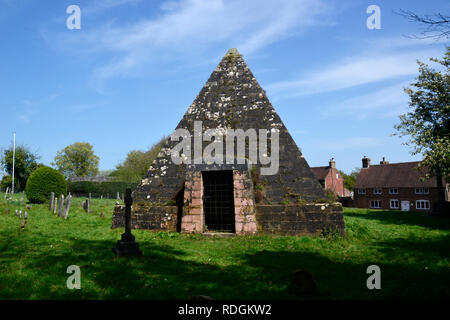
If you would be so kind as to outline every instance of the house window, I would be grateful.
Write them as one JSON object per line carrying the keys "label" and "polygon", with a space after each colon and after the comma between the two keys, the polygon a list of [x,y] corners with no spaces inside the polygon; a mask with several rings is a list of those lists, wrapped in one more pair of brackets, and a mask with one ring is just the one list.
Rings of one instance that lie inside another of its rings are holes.
{"label": "house window", "polygon": [[336,180],[340,179],[338,178],[338,174],[336,172]]}
{"label": "house window", "polygon": [[415,188],[415,193],[418,194],[429,194],[429,189],[427,188],[421,187],[419,188]]}
{"label": "house window", "polygon": [[389,191],[390,194],[398,194],[398,188],[390,188]]}
{"label": "house window", "polygon": [[374,194],[381,195],[382,193],[382,189],[380,188],[374,188],[373,191]]}
{"label": "house window", "polygon": [[371,208],[381,208],[381,200],[371,200],[370,205]]}
{"label": "house window", "polygon": [[391,199],[390,202],[390,208],[393,209],[399,209],[399,200],[393,199]]}
{"label": "house window", "polygon": [[359,189],[358,190],[358,194],[363,195],[367,194],[366,193],[366,190],[361,188]]}
{"label": "house window", "polygon": [[430,208],[430,202],[427,200],[417,200],[416,203],[416,209],[421,210],[429,210]]}

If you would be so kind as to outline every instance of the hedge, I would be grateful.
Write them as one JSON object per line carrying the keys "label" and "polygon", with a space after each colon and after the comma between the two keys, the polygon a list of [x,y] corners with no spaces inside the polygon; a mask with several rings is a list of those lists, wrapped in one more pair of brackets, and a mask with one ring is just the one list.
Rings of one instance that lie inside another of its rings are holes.
{"label": "hedge", "polygon": [[127,188],[136,189],[139,183],[135,182],[122,182],[118,181],[104,182],[80,181],[74,181],[68,183],[68,191],[74,196],[88,196],[91,192],[91,197],[95,197],[100,198],[102,194],[105,198],[109,193],[109,198],[116,198],[117,192],[124,193]]}

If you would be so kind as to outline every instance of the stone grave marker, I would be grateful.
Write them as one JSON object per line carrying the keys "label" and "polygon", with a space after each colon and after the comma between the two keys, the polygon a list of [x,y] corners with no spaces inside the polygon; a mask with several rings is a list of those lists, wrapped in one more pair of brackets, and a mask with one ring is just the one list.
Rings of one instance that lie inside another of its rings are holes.
{"label": "stone grave marker", "polygon": [[67,219],[68,217],[72,197],[69,193],[69,195],[66,200],[64,211],[64,219]]}
{"label": "stone grave marker", "polygon": [[55,196],[54,192],[51,192],[49,204],[49,211],[53,211],[53,208]]}
{"label": "stone grave marker", "polygon": [[61,217],[62,217],[63,213],[64,200],[64,196],[65,195],[61,194],[59,199],[58,212],[58,216]]}
{"label": "stone grave marker", "polygon": [[90,200],[88,199],[86,199],[83,205],[83,208],[85,212],[89,213],[90,209]]}
{"label": "stone grave marker", "polygon": [[54,198],[53,213],[55,214],[57,213],[57,209],[58,199],[57,197]]}

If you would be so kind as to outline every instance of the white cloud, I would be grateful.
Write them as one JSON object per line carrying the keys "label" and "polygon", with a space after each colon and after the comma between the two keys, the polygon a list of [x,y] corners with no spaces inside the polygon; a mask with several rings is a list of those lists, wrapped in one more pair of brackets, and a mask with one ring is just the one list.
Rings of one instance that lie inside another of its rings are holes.
{"label": "white cloud", "polygon": [[[126,26],[109,23],[99,27],[93,32],[75,35],[43,34],[49,44],[53,45],[55,38],[65,50],[85,53],[99,52],[113,55],[109,62],[102,59],[102,65],[94,71],[94,79],[102,80],[130,73],[138,69],[143,65],[165,58],[182,59],[190,55],[202,56],[206,51],[217,50],[217,45],[223,48],[236,47],[244,54],[250,54],[272,43],[301,32],[315,24],[323,24],[323,15],[328,14],[330,9],[320,0],[281,0],[271,1],[249,0],[182,0],[165,2],[161,6],[161,12],[156,18],[140,20]],[[211,55],[217,56],[218,52],[210,52]]]}
{"label": "white cloud", "polygon": [[412,76],[417,74],[418,67],[416,62],[417,58],[423,61],[429,57],[438,56],[442,53],[429,49],[428,50],[401,52],[380,52],[368,55],[364,54],[356,55],[333,64],[321,70],[308,73],[298,79],[270,84],[266,86],[268,91],[272,94],[278,96],[291,97],[335,91],[371,83],[398,78],[405,76]]}
{"label": "white cloud", "polygon": [[411,84],[409,82],[401,82],[384,88],[364,94],[352,97],[341,101],[337,101],[331,106],[321,108],[320,111],[324,117],[334,117],[338,116],[349,117],[360,119],[365,119],[370,117],[377,118],[392,118],[404,113],[407,109],[408,105],[408,96],[403,89]]}

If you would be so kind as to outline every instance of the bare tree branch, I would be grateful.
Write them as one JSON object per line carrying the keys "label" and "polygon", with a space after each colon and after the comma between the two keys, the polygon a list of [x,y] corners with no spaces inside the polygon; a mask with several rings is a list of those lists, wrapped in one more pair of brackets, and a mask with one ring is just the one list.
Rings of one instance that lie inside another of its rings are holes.
{"label": "bare tree branch", "polygon": [[399,11],[394,13],[399,15],[405,18],[411,22],[415,22],[420,23],[424,27],[422,32],[418,35],[408,36],[416,39],[428,39],[432,38],[438,40],[442,38],[450,38],[450,16],[439,13],[434,14],[430,15],[419,15],[411,11],[407,10],[400,9]]}

